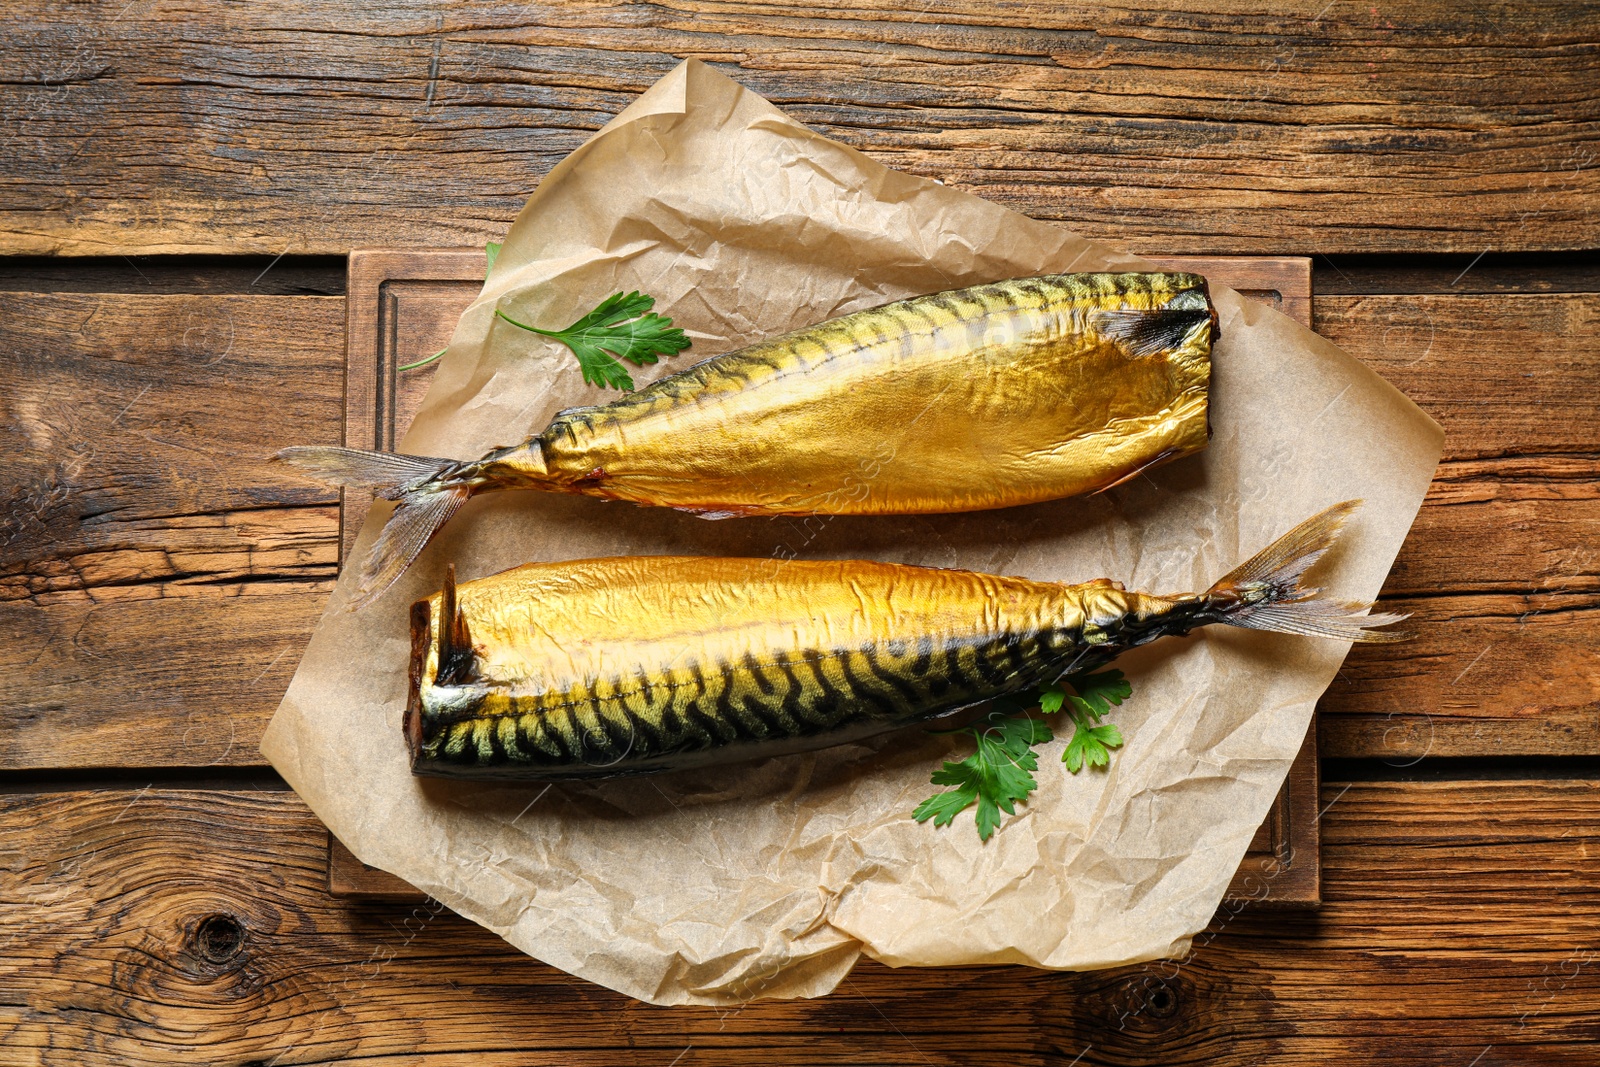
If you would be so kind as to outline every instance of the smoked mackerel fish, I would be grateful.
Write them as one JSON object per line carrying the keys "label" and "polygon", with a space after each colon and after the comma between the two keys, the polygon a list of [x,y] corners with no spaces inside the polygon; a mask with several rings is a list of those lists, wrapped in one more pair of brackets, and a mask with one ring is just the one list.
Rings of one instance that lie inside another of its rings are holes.
{"label": "smoked mackerel fish", "polygon": [[1373,629],[1404,618],[1320,598],[1298,579],[1329,547],[1356,503],[1347,501],[1302,523],[1204,592],[1149,596],[1104,579],[1071,585],[968,572],[859,561],[784,561],[738,558],[634,557],[533,564],[457,585],[452,571],[441,593],[412,606],[410,688],[403,728],[415,774],[469,778],[566,779],[663,771],[821,747],[882,733],[1105,664],[1124,650],[1214,623],[1345,641],[1390,641],[1402,635]]}

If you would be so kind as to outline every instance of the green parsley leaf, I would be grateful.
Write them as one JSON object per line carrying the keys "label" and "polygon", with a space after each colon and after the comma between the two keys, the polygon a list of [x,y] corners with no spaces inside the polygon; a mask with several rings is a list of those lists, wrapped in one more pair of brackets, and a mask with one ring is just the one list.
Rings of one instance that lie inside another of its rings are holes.
{"label": "green parsley leaf", "polygon": [[1099,723],[1104,715],[1130,697],[1133,689],[1119,669],[1097,673],[1083,672],[1063,677],[1060,682],[1041,687],[1034,702],[1021,695],[999,697],[986,717],[969,726],[936,732],[972,735],[978,751],[961,762],[946,761],[931,777],[932,784],[956,787],[925,799],[911,814],[919,823],[932,819],[936,827],[950,826],[957,814],[976,804],[975,820],[981,841],[987,841],[999,826],[1001,813],[1014,814],[1016,805],[1036,790],[1037,754],[1032,747],[1053,740],[1054,734],[1048,725],[1026,715],[1034,705],[1047,715],[1067,709],[1075,730],[1061,758],[1074,775],[1086,767],[1108,767],[1111,749],[1122,747],[1124,739],[1117,725]]}
{"label": "green parsley leaf", "polygon": [[[919,823],[933,817],[935,826],[943,827],[950,824],[958,813],[976,801],[977,797],[977,786],[963,784],[963,788],[939,793],[925,800],[915,809],[913,816]],[[960,765],[946,762],[945,768],[954,768]]]}
{"label": "green parsley leaf", "polygon": [[1076,774],[1085,766],[1104,767],[1109,765],[1109,750],[1121,747],[1125,740],[1114,724],[1097,725],[1112,706],[1118,706],[1132,694],[1131,686],[1119,669],[1096,674],[1084,673],[1070,675],[1062,680],[1076,692],[1070,694],[1062,690],[1074,727],[1074,732],[1061,757],[1069,772]]}
{"label": "green parsley leaf", "polygon": [[567,346],[577,358],[585,381],[590,384],[629,390],[635,388],[631,377],[619,361],[624,359],[638,366],[656,363],[660,355],[669,355],[688,348],[691,343],[682,330],[671,326],[671,319],[652,312],[654,298],[636,292],[614,294],[565,330],[550,331],[519,322],[497,308],[495,315],[515,326],[559,341]]}
{"label": "green parsley leaf", "polygon": [[932,784],[957,787],[926,799],[913,811],[913,818],[920,823],[932,818],[935,826],[948,826],[957,814],[976,803],[975,819],[980,839],[988,841],[1000,824],[1000,813],[1015,814],[1015,803],[1024,801],[1038,786],[1031,772],[1037,771],[1037,755],[1031,746],[1048,742],[1054,737],[1047,724],[1000,707],[971,726],[951,732],[972,734],[978,751],[961,762],[945,762],[931,777]]}
{"label": "green parsley leaf", "polygon": [[1074,703],[1082,702],[1085,711],[1093,716],[1097,722],[1109,710],[1109,706],[1118,706],[1132,694],[1131,685],[1120,670],[1111,670],[1097,674],[1081,673],[1067,676],[1064,681],[1076,691],[1078,700]]}
{"label": "green parsley leaf", "polygon": [[1122,746],[1123,740],[1117,727],[1112,724],[1093,727],[1086,726],[1082,720],[1074,719],[1074,734],[1063,753],[1063,761],[1071,773],[1077,773],[1086,765],[1103,767],[1109,764],[1109,749]]}

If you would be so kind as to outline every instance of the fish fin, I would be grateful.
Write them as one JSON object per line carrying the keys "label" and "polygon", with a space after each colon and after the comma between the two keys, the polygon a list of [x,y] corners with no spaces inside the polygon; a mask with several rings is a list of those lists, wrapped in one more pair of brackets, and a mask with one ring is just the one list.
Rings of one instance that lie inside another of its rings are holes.
{"label": "fish fin", "polygon": [[465,612],[458,605],[454,563],[447,565],[438,623],[438,655],[435,684],[442,686],[461,685],[473,680],[476,657]]}
{"label": "fish fin", "polygon": [[1370,613],[1368,604],[1340,602],[1322,599],[1311,599],[1256,608],[1224,622],[1245,628],[1365,643],[1392,643],[1407,640],[1413,635],[1405,632],[1375,630],[1371,628],[1394,624],[1409,618],[1408,614]]}
{"label": "fish fin", "polygon": [[740,509],[715,509],[683,507],[677,509],[693,515],[701,519],[712,521],[763,514],[759,509],[748,508]]}
{"label": "fish fin", "polygon": [[375,601],[404,573],[439,529],[456,513],[473,493],[467,485],[437,486],[425,484],[401,495],[398,504],[362,564],[358,576],[358,596],[349,606],[349,610],[357,610]]}
{"label": "fish fin", "polygon": [[1209,307],[1193,308],[1161,308],[1145,310],[1125,309],[1109,309],[1093,311],[1088,316],[1089,325],[1102,336],[1121,342],[1132,356],[1143,357],[1158,355],[1181,346],[1198,324],[1210,321],[1211,315]]}
{"label": "fish fin", "polygon": [[1334,545],[1345,522],[1359,507],[1361,500],[1338,503],[1298,525],[1217,582],[1204,597],[1213,620],[1244,628],[1369,643],[1404,641],[1410,634],[1372,629],[1402,621],[1409,616],[1370,612],[1371,604],[1341,602],[1317,597],[1319,589],[1300,586],[1300,577]]}
{"label": "fish fin", "polygon": [[318,480],[343,486],[369,488],[379,497],[399,502],[360,568],[357,595],[348,610],[360,609],[378,598],[411,564],[433,536],[472,495],[471,485],[444,480],[463,466],[455,460],[328,446],[298,446],[283,449],[272,458],[294,465]]}
{"label": "fish fin", "polygon": [[433,479],[457,462],[452,460],[330,446],[293,446],[281,450],[271,458],[296,466],[316,480],[343,486],[372,488],[387,499],[398,499],[402,491]]}
{"label": "fish fin", "polygon": [[1175,447],[1167,447],[1160,451],[1156,455],[1125,475],[1095,491],[1097,493],[1104,492],[1122,485],[1154,468],[1171,460],[1179,453]]}

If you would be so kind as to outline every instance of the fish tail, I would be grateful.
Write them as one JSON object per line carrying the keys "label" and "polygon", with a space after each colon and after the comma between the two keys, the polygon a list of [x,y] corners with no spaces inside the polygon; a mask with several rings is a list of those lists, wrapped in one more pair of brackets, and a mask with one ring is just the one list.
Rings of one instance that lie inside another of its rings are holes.
{"label": "fish tail", "polygon": [[436,478],[452,467],[460,466],[458,461],[333,446],[295,446],[282,449],[274,455],[273,459],[291,464],[316,480],[336,485],[369,488],[388,499],[397,499],[406,490]]}
{"label": "fish tail", "polygon": [[349,606],[353,611],[377,599],[403,574],[430,540],[474,492],[471,480],[462,477],[466,466],[457,460],[413,456],[329,446],[300,446],[283,449],[273,458],[292,464],[318,480],[343,486],[371,488],[378,497],[399,502],[358,571],[358,596]]}
{"label": "fish tail", "polygon": [[1345,522],[1362,504],[1358,499],[1337,504],[1303,522],[1222,578],[1204,596],[1208,615],[1216,622],[1251,629],[1369,643],[1404,641],[1410,634],[1372,629],[1403,621],[1408,615],[1370,613],[1371,604],[1343,602],[1318,597],[1319,589],[1300,585],[1300,578],[1334,545]]}

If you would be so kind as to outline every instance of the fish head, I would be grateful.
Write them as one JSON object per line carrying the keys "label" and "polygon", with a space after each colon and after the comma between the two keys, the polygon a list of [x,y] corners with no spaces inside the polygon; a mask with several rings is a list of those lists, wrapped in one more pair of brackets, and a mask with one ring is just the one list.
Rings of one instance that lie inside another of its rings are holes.
{"label": "fish head", "polygon": [[412,756],[434,747],[450,725],[479,717],[494,703],[491,685],[480,682],[440,685],[424,679],[412,691],[405,715],[404,732]]}

